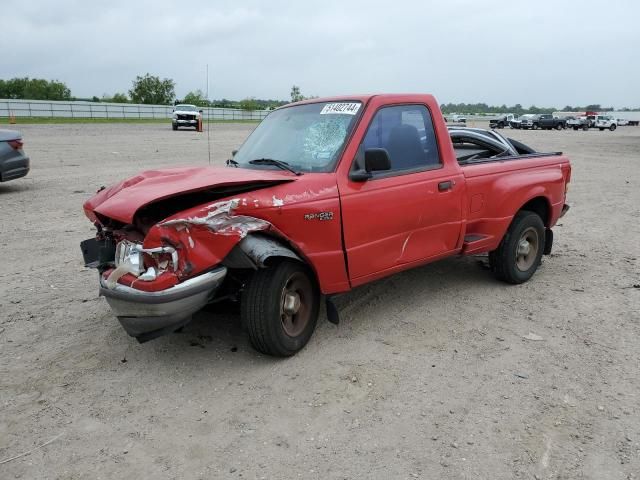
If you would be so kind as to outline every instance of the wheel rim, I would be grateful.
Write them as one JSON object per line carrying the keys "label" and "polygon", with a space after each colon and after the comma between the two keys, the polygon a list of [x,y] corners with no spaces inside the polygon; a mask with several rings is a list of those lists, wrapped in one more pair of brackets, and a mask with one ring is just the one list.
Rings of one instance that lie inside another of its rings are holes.
{"label": "wheel rim", "polygon": [[286,334],[291,337],[295,337],[301,334],[309,322],[311,317],[311,308],[313,291],[311,283],[307,276],[300,272],[295,272],[288,278],[282,291],[280,306],[280,313],[283,329]]}
{"label": "wheel rim", "polygon": [[535,261],[536,261],[539,248],[539,238],[538,233],[535,228],[529,226],[522,234],[518,242],[516,250],[516,265],[519,270],[523,272],[529,270],[533,266]]}

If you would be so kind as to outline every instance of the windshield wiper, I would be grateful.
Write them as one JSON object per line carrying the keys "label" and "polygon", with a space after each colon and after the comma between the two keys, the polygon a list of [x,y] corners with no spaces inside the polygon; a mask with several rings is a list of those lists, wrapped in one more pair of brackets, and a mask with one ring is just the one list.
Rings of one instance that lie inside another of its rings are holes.
{"label": "windshield wiper", "polygon": [[291,165],[286,162],[274,159],[268,158],[261,158],[259,159],[255,159],[248,162],[249,164],[258,165],[272,165],[276,166],[280,168],[291,172],[298,176],[303,174],[302,173],[294,169]]}
{"label": "windshield wiper", "polygon": [[233,159],[229,159],[225,161],[227,166],[232,166],[236,168],[238,168],[239,163]]}

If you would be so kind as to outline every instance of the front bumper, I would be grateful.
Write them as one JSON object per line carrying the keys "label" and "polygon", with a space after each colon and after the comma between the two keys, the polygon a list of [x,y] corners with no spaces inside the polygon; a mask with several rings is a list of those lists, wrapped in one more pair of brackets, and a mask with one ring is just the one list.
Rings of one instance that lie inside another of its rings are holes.
{"label": "front bumper", "polygon": [[227,269],[223,265],[213,270],[178,284],[165,290],[154,292],[147,292],[135,289],[118,283],[113,289],[107,288],[104,278],[100,277],[100,295],[104,296],[126,332],[142,343],[162,335],[173,332],[190,321],[192,315],[204,307],[212,298],[216,290],[222,283],[226,275]]}
{"label": "front bumper", "polygon": [[197,119],[175,119],[174,118],[173,123],[177,125],[182,126],[186,125],[195,126],[199,123]]}

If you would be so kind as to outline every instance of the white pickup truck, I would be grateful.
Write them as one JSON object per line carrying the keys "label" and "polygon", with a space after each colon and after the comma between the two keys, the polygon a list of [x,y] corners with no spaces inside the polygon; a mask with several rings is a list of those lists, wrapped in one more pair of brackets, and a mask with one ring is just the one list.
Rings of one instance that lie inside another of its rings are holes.
{"label": "white pickup truck", "polygon": [[617,127],[617,120],[613,116],[607,115],[596,115],[594,120],[593,126],[601,131],[608,129],[613,132]]}
{"label": "white pickup truck", "polygon": [[193,127],[198,129],[198,121],[201,117],[200,109],[197,106],[188,104],[179,104],[174,107],[172,114],[172,128],[175,132],[180,127]]}

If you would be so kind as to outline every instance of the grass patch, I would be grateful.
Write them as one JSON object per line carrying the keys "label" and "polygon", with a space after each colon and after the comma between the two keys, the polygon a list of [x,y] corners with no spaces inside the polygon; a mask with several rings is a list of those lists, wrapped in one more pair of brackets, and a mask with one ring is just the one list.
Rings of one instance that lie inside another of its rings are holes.
{"label": "grass patch", "polygon": [[[91,124],[114,123],[137,124],[146,123],[171,125],[171,118],[92,118],[42,117],[16,117],[16,125],[27,124]],[[259,123],[260,120],[215,120],[211,119],[210,123]],[[0,117],[0,125],[9,125],[9,117]],[[210,121],[204,121],[205,125]]]}

